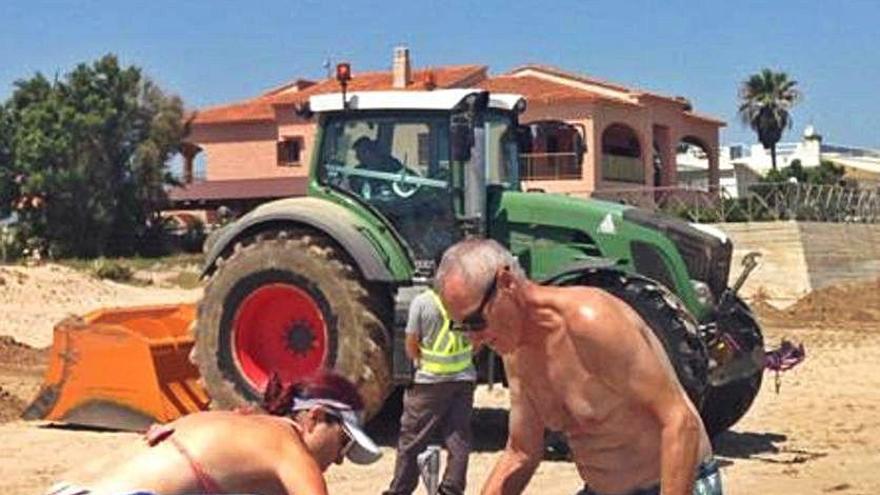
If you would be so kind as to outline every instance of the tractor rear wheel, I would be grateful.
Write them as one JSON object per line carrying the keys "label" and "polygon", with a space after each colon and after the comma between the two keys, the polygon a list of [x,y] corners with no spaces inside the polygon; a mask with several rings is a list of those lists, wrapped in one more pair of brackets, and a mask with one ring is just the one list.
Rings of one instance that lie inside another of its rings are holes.
{"label": "tractor rear wheel", "polygon": [[611,270],[595,269],[588,269],[575,278],[566,279],[563,285],[578,285],[598,287],[621,299],[637,312],[648,325],[664,347],[679,380],[691,401],[698,410],[701,408],[708,385],[708,359],[705,347],[699,336],[697,323],[677,297],[660,284],[642,277]]}
{"label": "tractor rear wheel", "polygon": [[377,413],[391,389],[390,348],[387,328],[380,315],[387,314],[386,308],[374,307],[383,300],[370,295],[364,281],[333,244],[321,235],[275,232],[237,245],[232,253],[218,265],[199,303],[192,360],[198,366],[214,407],[224,409],[258,402],[272,373],[277,373],[284,382],[291,382],[322,368],[333,369],[353,381],[365,399],[367,417]]}

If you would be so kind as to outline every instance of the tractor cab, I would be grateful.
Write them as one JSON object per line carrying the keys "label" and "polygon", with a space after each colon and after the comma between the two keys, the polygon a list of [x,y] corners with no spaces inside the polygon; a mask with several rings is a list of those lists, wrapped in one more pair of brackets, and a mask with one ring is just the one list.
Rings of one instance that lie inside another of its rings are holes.
{"label": "tractor cab", "polygon": [[321,95],[310,98],[310,110],[318,114],[321,133],[313,179],[322,187],[334,194],[354,198],[376,212],[393,227],[408,247],[416,267],[429,270],[443,250],[467,234],[483,234],[486,226],[487,190],[515,190],[519,188],[517,116],[526,108],[524,98],[511,94],[493,94],[472,88],[428,91],[395,91]]}

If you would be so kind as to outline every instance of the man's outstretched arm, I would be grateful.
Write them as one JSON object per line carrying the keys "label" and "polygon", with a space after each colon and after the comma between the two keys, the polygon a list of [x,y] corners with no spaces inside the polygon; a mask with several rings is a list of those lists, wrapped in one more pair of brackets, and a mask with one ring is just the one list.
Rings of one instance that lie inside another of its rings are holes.
{"label": "man's outstretched arm", "polygon": [[543,423],[539,417],[531,401],[522,389],[522,383],[516,375],[515,365],[509,360],[505,360],[505,369],[507,373],[510,392],[509,436],[505,449],[482,488],[481,495],[509,495],[521,493],[530,480],[541,460],[543,453]]}

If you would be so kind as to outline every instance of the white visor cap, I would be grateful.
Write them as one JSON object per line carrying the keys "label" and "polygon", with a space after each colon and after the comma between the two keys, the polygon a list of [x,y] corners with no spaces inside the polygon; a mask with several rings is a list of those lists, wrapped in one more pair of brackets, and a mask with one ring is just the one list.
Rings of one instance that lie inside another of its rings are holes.
{"label": "white visor cap", "polygon": [[355,443],[345,456],[353,463],[363,465],[370,464],[378,460],[382,454],[377,444],[364,432],[359,414],[346,404],[330,399],[303,399],[295,398],[291,411],[309,410],[319,406],[329,409],[341,419],[343,428]]}

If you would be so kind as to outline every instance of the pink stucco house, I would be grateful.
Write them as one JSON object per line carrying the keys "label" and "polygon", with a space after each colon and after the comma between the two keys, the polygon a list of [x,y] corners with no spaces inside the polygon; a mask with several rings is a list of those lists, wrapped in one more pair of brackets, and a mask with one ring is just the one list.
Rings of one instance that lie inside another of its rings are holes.
{"label": "pink stucco house", "polygon": [[[477,87],[492,91],[518,93],[527,97],[528,107],[520,122],[564,121],[575,126],[585,147],[577,149],[571,128],[537,139],[533,150],[521,157],[524,187],[585,196],[614,197],[616,192],[638,190],[651,191],[676,185],[676,148],[681,142],[701,147],[708,158],[710,190],[718,187],[719,130],[725,122],[695,112],[687,98],[653,93],[541,65],[526,65],[499,76],[489,76],[486,65],[443,66],[412,71],[407,49],[397,48],[391,71],[354,73],[348,91],[383,90],[412,90]],[[311,95],[340,91],[336,80],[329,79],[318,82],[297,80],[243,101],[196,111],[184,147],[184,187],[171,190],[171,200],[177,208],[213,207],[232,201],[242,205],[304,193],[315,128],[314,122],[301,118],[296,111]],[[203,177],[193,177],[194,162],[200,154],[206,165]],[[583,161],[575,156],[583,148]]]}

